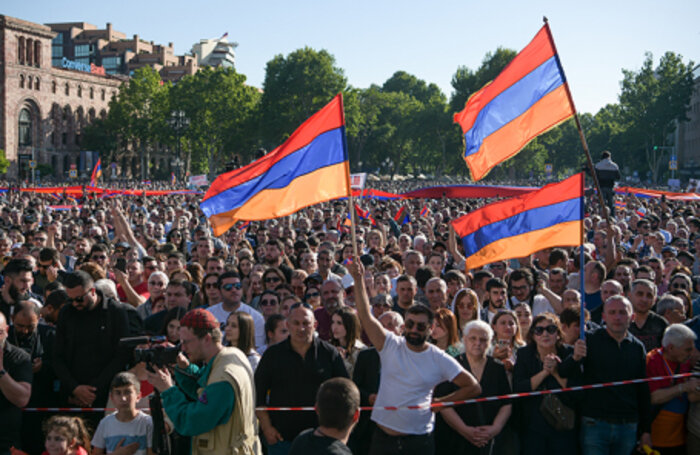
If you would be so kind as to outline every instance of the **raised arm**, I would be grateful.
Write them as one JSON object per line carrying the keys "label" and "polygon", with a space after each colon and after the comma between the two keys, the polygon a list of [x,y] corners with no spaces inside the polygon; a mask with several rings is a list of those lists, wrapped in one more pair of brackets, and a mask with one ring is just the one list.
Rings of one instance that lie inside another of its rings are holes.
{"label": "raised arm", "polygon": [[383,347],[386,337],[386,333],[383,327],[377,319],[371,314],[368,295],[365,287],[364,276],[364,268],[359,258],[354,258],[353,262],[349,265],[349,270],[354,280],[355,298],[356,307],[362,327],[377,351],[381,351]]}

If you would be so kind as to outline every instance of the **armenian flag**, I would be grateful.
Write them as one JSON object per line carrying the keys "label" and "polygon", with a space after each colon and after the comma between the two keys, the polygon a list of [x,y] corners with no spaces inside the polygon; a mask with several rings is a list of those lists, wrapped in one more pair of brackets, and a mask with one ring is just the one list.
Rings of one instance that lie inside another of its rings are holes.
{"label": "armenian flag", "polygon": [[426,217],[430,212],[430,210],[427,205],[423,205],[425,206],[421,209],[420,214],[421,217]]}
{"label": "armenian flag", "polygon": [[407,224],[411,222],[410,215],[406,209],[403,205],[394,217],[394,219],[398,225],[403,225]]}
{"label": "armenian flag", "polygon": [[457,219],[452,223],[456,233],[461,237],[465,251],[466,269],[473,269],[500,260],[526,256],[542,249],[557,246],[579,246],[582,240],[583,194],[583,174],[579,173],[561,182],[548,185],[535,192],[493,203]]}
{"label": "armenian flag", "polygon": [[479,180],[498,164],[514,156],[534,138],[573,116],[575,112],[570,98],[566,81],[548,25],[546,23],[530,43],[513,59],[495,79],[469,98],[464,109],[454,115],[454,122],[461,126],[466,144],[464,158],[474,181]]}
{"label": "armenian flag", "polygon": [[620,210],[625,210],[627,205],[626,202],[618,200],[616,200],[615,203],[615,207]]}
{"label": "armenian flag", "polygon": [[170,181],[171,179],[171,185],[175,185],[176,183],[176,177],[174,173],[175,172],[171,172],[171,176]]}
{"label": "armenian flag", "polygon": [[349,167],[345,135],[345,125],[342,98],[340,93],[327,105],[307,120],[281,145],[263,157],[248,165],[221,175],[211,184],[200,205],[212,225],[215,235],[221,235],[234,225],[236,220],[263,220],[286,216],[308,206],[333,199],[350,196]]}
{"label": "armenian flag", "polygon": [[92,173],[90,182],[90,186],[95,186],[98,179],[102,176],[101,159],[98,158]]}

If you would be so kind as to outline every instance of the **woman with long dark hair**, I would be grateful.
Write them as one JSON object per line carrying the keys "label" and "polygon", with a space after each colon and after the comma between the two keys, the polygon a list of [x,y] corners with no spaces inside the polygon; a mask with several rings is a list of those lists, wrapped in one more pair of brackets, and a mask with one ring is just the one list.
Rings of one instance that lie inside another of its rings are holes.
{"label": "woman with long dark hair", "polygon": [[346,369],[351,378],[354,366],[360,351],[367,347],[360,341],[361,328],[359,319],[355,311],[348,307],[340,307],[332,316],[331,328],[332,334],[331,342],[338,350],[343,358]]}
{"label": "woman with long dark hair", "polygon": [[224,329],[225,335],[225,340],[229,346],[238,347],[247,357],[253,370],[256,369],[261,357],[259,353],[255,350],[255,326],[251,315],[242,311],[238,311],[229,315],[226,321]]}

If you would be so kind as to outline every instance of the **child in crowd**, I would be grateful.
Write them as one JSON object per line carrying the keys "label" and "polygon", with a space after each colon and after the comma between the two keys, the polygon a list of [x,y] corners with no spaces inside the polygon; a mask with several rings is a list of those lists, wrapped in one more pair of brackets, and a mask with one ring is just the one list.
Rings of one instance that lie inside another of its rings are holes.
{"label": "child in crowd", "polygon": [[116,375],[112,381],[110,388],[110,399],[115,405],[117,411],[103,418],[100,422],[92,439],[93,455],[111,454],[121,448],[129,447],[130,449],[137,448],[134,455],[153,455],[151,447],[153,428],[152,420],[150,416],[137,409],[136,405],[140,397],[140,383],[134,374],[127,372],[121,372]]}
{"label": "child in crowd", "polygon": [[45,446],[46,450],[42,455],[87,455],[90,453],[85,449],[90,447],[90,439],[84,423],[81,418],[77,417],[63,416],[53,416],[44,423],[44,431],[46,435]]}

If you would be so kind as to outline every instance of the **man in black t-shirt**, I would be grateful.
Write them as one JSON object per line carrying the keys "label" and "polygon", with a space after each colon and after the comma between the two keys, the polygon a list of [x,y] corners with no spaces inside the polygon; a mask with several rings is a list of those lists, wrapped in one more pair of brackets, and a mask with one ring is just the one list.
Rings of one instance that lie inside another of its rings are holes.
{"label": "man in black t-shirt", "polygon": [[292,443],[289,455],[351,455],[352,453],[346,444],[352,430],[359,418],[360,394],[358,389],[353,382],[348,379],[338,377],[326,381],[320,386],[316,400],[316,410],[319,422],[319,427],[306,430],[298,435]]}
{"label": "man in black t-shirt", "polygon": [[633,306],[634,314],[628,331],[644,344],[647,353],[657,348],[661,347],[661,340],[668,323],[665,319],[651,310],[656,301],[657,289],[655,284],[648,280],[644,279],[638,279],[632,282],[630,293],[630,300]]}
{"label": "man in black t-shirt", "polygon": [[19,447],[21,424],[21,409],[28,404],[31,395],[32,364],[30,355],[7,342],[8,332],[8,325],[4,315],[0,312],[0,455],[9,454],[10,446]]}

